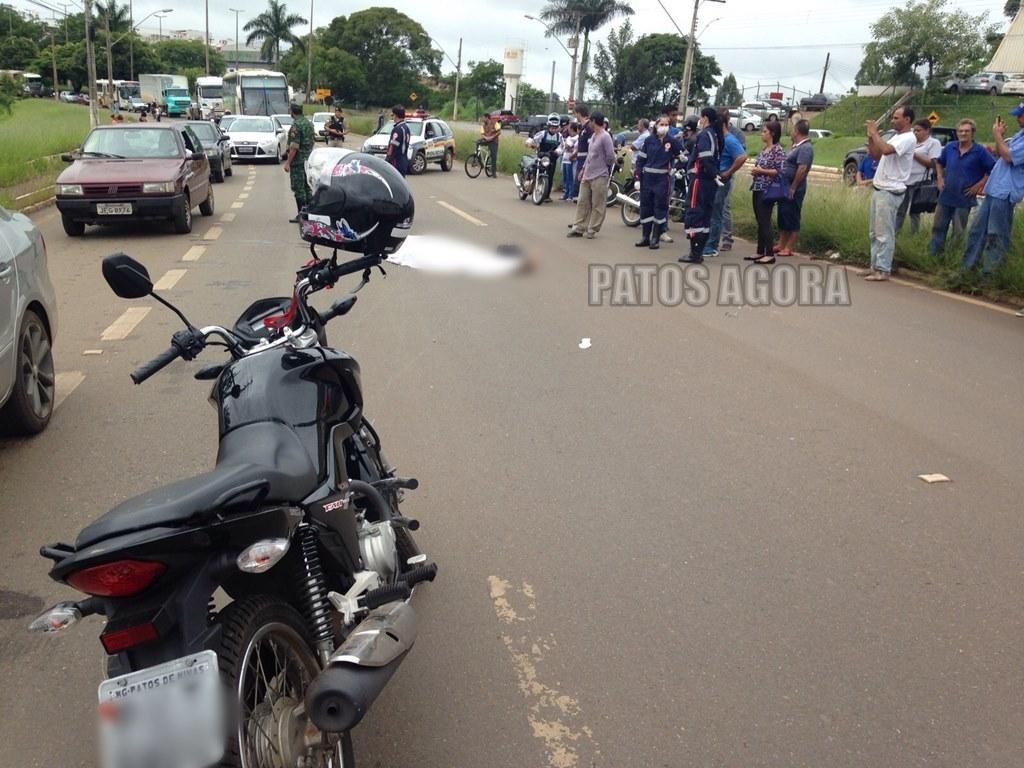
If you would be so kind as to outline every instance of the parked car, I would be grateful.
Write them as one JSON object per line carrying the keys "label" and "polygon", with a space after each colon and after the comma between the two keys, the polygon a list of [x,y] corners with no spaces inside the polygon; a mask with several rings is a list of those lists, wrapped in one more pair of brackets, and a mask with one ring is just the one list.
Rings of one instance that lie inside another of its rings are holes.
{"label": "parked car", "polygon": [[76,94],[70,91],[60,91],[59,96],[59,101],[67,103],[74,103]]}
{"label": "parked car", "polygon": [[502,129],[509,128],[516,130],[518,124],[522,119],[511,110],[503,109],[490,112],[488,116],[501,122]]}
{"label": "parked car", "polygon": [[87,224],[109,224],[135,220],[171,220],[177,233],[186,234],[192,230],[192,209],[198,205],[204,217],[214,214],[214,193],[210,178],[210,165],[200,141],[189,126],[183,123],[148,123],[98,127],[91,130],[78,151],[62,155],[62,159],[73,164],[59,175],[56,185],[56,205],[61,214],[64,230],[71,237],[82,236]]}
{"label": "parked car", "polygon": [[1002,90],[1002,95],[1024,95],[1024,73],[1008,74]]}
{"label": "parked car", "polygon": [[943,82],[943,92],[952,94],[956,94],[960,92],[964,89],[965,76],[960,74],[953,74],[946,77]]}
{"label": "parked car", "polygon": [[[843,178],[845,183],[849,185],[855,184],[857,170],[861,162],[868,152],[866,144],[849,151],[844,158],[843,166]],[[951,140],[956,140],[956,133],[955,128],[940,126],[933,126],[931,134],[934,138],[938,139],[943,146]],[[895,130],[889,129],[881,134],[883,139],[888,140],[895,134]]]}
{"label": "parked car", "polygon": [[761,118],[768,121],[776,121],[787,118],[789,110],[766,101],[751,101],[741,105],[742,109]]}
{"label": "parked car", "polygon": [[242,116],[232,114],[230,115],[223,115],[217,123],[221,130],[226,133],[230,128],[234,121]]}
{"label": "parked car", "polygon": [[288,131],[293,123],[294,123],[294,119],[291,114],[274,114],[270,116],[277,120],[286,131]]}
{"label": "parked car", "polygon": [[763,122],[762,118],[744,109],[731,109],[729,112],[731,118],[732,124],[738,127],[745,132],[751,132],[756,130],[760,130]]}
{"label": "parked car", "polygon": [[129,111],[138,113],[143,111],[148,106],[141,96],[130,96],[127,100],[127,106]]}
{"label": "parked car", "polygon": [[[410,133],[409,158],[411,162],[410,173],[419,174],[424,172],[428,164],[438,163],[444,171],[450,171],[453,166],[455,154],[455,141],[451,128],[443,121],[437,118],[406,118]],[[386,154],[389,137],[394,123],[388,120],[375,134],[366,139],[360,151],[378,155]]]}
{"label": "parked car", "polygon": [[824,129],[809,129],[808,134],[810,138],[829,138],[834,135],[832,131]]}
{"label": "parked car", "polygon": [[982,72],[968,78],[964,81],[962,90],[965,92],[986,93],[993,95],[998,95],[1002,93],[1008,77],[1002,73]]}
{"label": "parked car", "polygon": [[287,132],[275,118],[267,116],[239,116],[231,122],[227,134],[230,144],[232,161],[236,162],[241,159],[270,159],[279,164],[286,154]]}
{"label": "parked car", "polygon": [[56,390],[52,351],[57,323],[57,307],[55,293],[48,272],[46,247],[42,235],[27,216],[0,208],[0,427],[6,433],[20,435],[36,434],[46,427],[52,415]]}
{"label": "parked car", "polygon": [[326,126],[332,116],[331,112],[318,112],[313,115],[311,120],[314,131],[314,141],[327,141],[326,130]]}
{"label": "parked car", "polygon": [[184,123],[190,127],[200,142],[205,153],[210,163],[210,172],[212,181],[219,183],[225,182],[225,177],[233,175],[231,156],[230,142],[218,126],[211,121],[196,120]]}
{"label": "parked car", "polygon": [[799,108],[804,111],[823,111],[829,106],[831,102],[828,96],[822,93],[818,93],[801,99],[799,103]]}

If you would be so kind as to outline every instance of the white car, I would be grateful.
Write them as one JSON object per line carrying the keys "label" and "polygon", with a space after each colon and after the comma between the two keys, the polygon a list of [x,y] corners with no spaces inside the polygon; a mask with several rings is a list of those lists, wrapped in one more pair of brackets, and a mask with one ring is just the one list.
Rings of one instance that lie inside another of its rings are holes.
{"label": "white car", "polygon": [[348,148],[336,147],[316,147],[310,154],[305,163],[305,173],[308,186],[311,192],[315,192],[325,171],[330,171],[340,159],[354,151]]}
{"label": "white car", "polygon": [[287,131],[291,126],[294,122],[294,118],[289,114],[275,114],[270,116],[279,122]]}
{"label": "white car", "polygon": [[52,348],[57,322],[55,292],[48,273],[46,248],[42,236],[27,216],[0,208],[0,425],[7,431],[24,435],[38,433],[46,427],[52,414],[55,395],[55,378]]}
{"label": "white car", "polygon": [[239,116],[231,122],[229,130],[226,134],[230,142],[232,162],[248,159],[271,159],[278,164],[286,156],[287,140],[287,131],[275,118],[268,116]]}
{"label": "white car", "polygon": [[147,103],[139,96],[132,96],[127,99],[127,108],[132,112],[140,112],[148,107]]}
{"label": "white car", "polygon": [[60,101],[67,103],[75,103],[75,94],[69,91],[60,91],[59,96]]}
{"label": "white car", "polygon": [[809,138],[830,138],[834,135],[832,131],[824,129],[809,129],[808,134]]}
{"label": "white car", "polygon": [[[444,171],[450,171],[453,165],[455,153],[455,141],[451,128],[443,121],[436,118],[407,118],[405,121],[410,131],[410,143],[408,155],[410,161],[409,172],[414,175],[423,173],[428,163],[438,163]],[[379,155],[386,155],[391,130],[394,124],[388,120],[376,133],[366,139],[361,148],[362,152]]]}
{"label": "white car", "polygon": [[332,116],[330,112],[318,112],[313,114],[311,121],[314,129],[314,141],[327,141],[326,132],[326,126]]}
{"label": "white car", "polygon": [[1002,93],[1005,95],[1024,95],[1024,73],[1018,73],[1007,75],[1008,80],[1004,83]]}
{"label": "white car", "polygon": [[752,132],[761,128],[763,121],[761,117],[743,109],[734,109],[729,112],[733,126],[735,125],[745,132]]}

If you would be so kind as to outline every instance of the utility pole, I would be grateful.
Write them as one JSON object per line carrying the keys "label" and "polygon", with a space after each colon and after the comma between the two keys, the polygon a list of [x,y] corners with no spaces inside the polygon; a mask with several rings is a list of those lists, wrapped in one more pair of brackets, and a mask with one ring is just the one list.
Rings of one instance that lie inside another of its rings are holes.
{"label": "utility pole", "polygon": [[107,64],[107,83],[104,89],[105,95],[109,96],[111,107],[113,102],[113,94],[114,90],[113,86],[112,67],[112,52],[111,35],[109,15],[105,15],[106,52]]}
{"label": "utility pole", "polygon": [[725,3],[727,0],[694,0],[694,7],[689,38],[688,37],[683,76],[681,83],[681,93],[678,108],[680,113],[685,116],[687,114],[693,63],[696,46],[696,31],[699,7],[703,1]]}
{"label": "utility pole", "polygon": [[92,0],[83,0],[83,9],[85,24],[87,64],[87,74],[89,98],[90,126],[96,128],[99,124],[97,105],[96,78],[96,67],[94,41],[94,25],[92,15]]}
{"label": "utility pole", "polygon": [[310,0],[310,29],[307,41],[307,72],[306,95],[306,103],[310,103],[311,99],[311,76],[312,54],[314,27],[313,20],[314,4],[314,0]]}
{"label": "utility pole", "polygon": [[51,57],[54,97],[55,101],[59,101],[59,85],[57,79],[57,71],[55,51],[55,32],[53,27],[49,30],[51,41]]}
{"label": "utility pole", "polygon": [[130,17],[129,26],[130,70],[130,75],[129,80],[134,81],[134,36],[135,30],[133,16],[133,5],[132,0],[129,0],[129,15]]}
{"label": "utility pole", "polygon": [[205,72],[206,76],[210,76],[209,49],[210,38],[209,31],[209,14],[208,10],[209,6],[209,0],[205,0],[205,25],[204,42],[205,64]]}
{"label": "utility pole", "polygon": [[239,19],[238,14],[243,11],[240,9],[229,8],[228,10],[236,15],[235,54],[235,71],[237,72],[239,68],[239,42],[238,38],[239,34]]}
{"label": "utility pole", "polygon": [[572,59],[570,83],[569,98],[573,99],[576,88],[577,68],[577,61],[579,41],[579,36],[581,21],[581,12],[575,12],[576,20],[575,37],[570,40],[572,51]]}
{"label": "utility pole", "polygon": [[830,51],[826,55],[825,65],[824,66],[819,93],[824,93],[824,89],[828,70],[829,66],[830,56]]}
{"label": "utility pole", "polygon": [[456,69],[456,76],[454,96],[453,107],[453,121],[458,120],[458,99],[461,75],[461,61],[463,40],[460,36],[457,58]]}
{"label": "utility pole", "polygon": [[551,79],[548,98],[548,112],[550,113],[554,111],[554,86],[556,62],[554,59],[552,62]]}

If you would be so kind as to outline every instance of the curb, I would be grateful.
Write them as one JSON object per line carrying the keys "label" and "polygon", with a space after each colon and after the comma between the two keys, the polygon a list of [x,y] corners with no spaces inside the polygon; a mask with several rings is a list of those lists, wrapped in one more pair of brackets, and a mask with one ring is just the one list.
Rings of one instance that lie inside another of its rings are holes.
{"label": "curb", "polygon": [[20,213],[27,214],[33,213],[43,209],[52,205],[55,203],[55,196],[52,196],[47,199],[18,210]]}

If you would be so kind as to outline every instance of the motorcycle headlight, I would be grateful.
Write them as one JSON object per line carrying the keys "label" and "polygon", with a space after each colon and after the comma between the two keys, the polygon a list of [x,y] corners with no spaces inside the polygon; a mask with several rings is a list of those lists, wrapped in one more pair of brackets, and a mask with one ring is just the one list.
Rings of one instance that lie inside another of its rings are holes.
{"label": "motorcycle headlight", "polygon": [[84,194],[82,185],[78,184],[57,184],[57,191],[59,195],[76,195],[80,196]]}
{"label": "motorcycle headlight", "polygon": [[541,159],[541,163],[542,167],[546,167],[550,165],[550,158],[546,156],[542,158]]}
{"label": "motorcycle headlight", "polygon": [[157,183],[143,183],[143,193],[146,194],[173,193],[175,190],[175,186],[174,182],[161,182]]}

